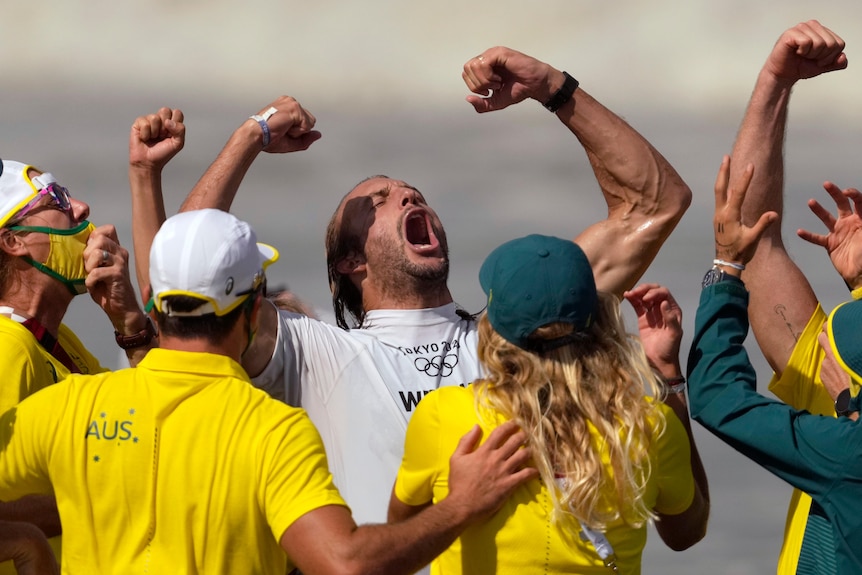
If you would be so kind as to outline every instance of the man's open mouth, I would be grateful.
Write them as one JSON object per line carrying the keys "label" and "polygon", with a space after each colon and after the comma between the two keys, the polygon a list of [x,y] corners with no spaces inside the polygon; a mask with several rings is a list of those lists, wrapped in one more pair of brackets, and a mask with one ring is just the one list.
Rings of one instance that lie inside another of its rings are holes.
{"label": "man's open mouth", "polygon": [[405,217],[404,224],[404,236],[408,243],[417,251],[422,252],[430,250],[436,250],[439,244],[431,226],[430,218],[425,210],[414,210]]}

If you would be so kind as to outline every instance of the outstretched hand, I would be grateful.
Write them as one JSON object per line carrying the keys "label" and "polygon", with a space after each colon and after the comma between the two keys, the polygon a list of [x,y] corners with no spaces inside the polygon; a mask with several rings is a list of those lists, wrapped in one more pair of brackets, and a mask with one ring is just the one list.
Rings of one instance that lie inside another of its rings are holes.
{"label": "outstretched hand", "polygon": [[130,166],[159,171],[184,147],[185,139],[185,127],[183,123],[184,118],[182,110],[163,107],[153,114],[138,117],[133,123],[130,134],[129,147],[129,160]]}
{"label": "outstretched hand", "polygon": [[764,66],[764,70],[774,75],[777,79],[793,83],[801,79],[811,78],[821,74],[846,68],[848,64],[847,56],[843,52],[845,43],[839,36],[814,19],[791,27],[780,36]]}
{"label": "outstretched hand", "polygon": [[797,235],[804,240],[825,248],[836,270],[851,288],[862,287],[862,218],[859,213],[862,208],[862,193],[853,188],[842,190],[835,184],[827,181],[823,186],[836,204],[837,218],[814,199],[809,200],[808,205],[812,212],[821,220],[828,230],[827,234],[819,234],[803,229],[797,230]]}
{"label": "outstretched hand", "polygon": [[714,224],[715,258],[745,265],[752,259],[759,239],[767,227],[778,219],[778,215],[775,211],[764,212],[752,227],[745,226],[741,220],[741,207],[754,173],[754,167],[751,163],[746,167],[740,179],[736,184],[739,188],[729,186],[731,162],[730,156],[725,155],[722,162],[715,184],[715,205]]}
{"label": "outstretched hand", "polygon": [[665,377],[672,377],[679,372],[679,359],[681,340],[683,334],[682,323],[682,311],[669,290],[665,287],[658,284],[642,284],[623,294],[633,307],[637,316],[641,342],[650,365]]}
{"label": "outstretched hand", "polygon": [[478,113],[500,110],[529,98],[544,102],[548,100],[552,92],[562,86],[564,79],[562,72],[534,58],[508,48],[499,46],[485,50],[482,54],[467,61],[463,68],[462,77],[469,89],[477,95],[471,95],[466,98]]}

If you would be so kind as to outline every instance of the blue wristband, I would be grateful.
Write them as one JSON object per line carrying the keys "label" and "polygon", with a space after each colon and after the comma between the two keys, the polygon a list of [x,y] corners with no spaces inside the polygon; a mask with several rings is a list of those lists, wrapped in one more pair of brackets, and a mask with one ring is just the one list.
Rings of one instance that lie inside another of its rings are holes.
{"label": "blue wristband", "polygon": [[271,140],[271,133],[267,121],[272,115],[278,111],[275,107],[270,107],[261,115],[256,114],[249,117],[257,122],[261,127],[263,134],[262,148],[266,148],[269,144]]}

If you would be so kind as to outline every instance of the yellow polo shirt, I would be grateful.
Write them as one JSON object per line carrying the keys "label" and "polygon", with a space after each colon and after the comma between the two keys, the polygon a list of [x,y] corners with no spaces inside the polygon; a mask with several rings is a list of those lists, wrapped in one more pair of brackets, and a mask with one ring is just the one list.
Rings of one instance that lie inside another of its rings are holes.
{"label": "yellow polo shirt", "polygon": [[[518,488],[497,513],[484,524],[471,526],[431,564],[431,574],[483,574],[540,575],[571,573],[605,575],[609,572],[590,543],[580,539],[579,532],[567,532],[549,519],[553,508],[547,490],[541,480],[535,479]],[[453,387],[438,388],[422,399],[408,425],[403,461],[395,483],[395,495],[402,502],[414,506],[442,500],[448,493],[449,459],[461,437],[478,422],[472,388]],[[651,446],[652,470],[644,498],[649,507],[659,512],[671,515],[686,511],[693,501],[695,487],[690,465],[690,445],[684,427],[672,411],[663,404],[658,405],[666,421],[666,430]],[[646,527],[632,528],[619,521],[609,527],[606,535],[614,549],[620,574],[640,573],[641,557],[646,540]],[[483,438],[494,428],[483,425]],[[603,454],[604,464],[609,465],[608,456]]]}
{"label": "yellow polo shirt", "polygon": [[[0,313],[0,371],[3,375],[3,381],[0,385],[0,414],[36,392],[63,379],[69,375],[69,370],[40,345],[31,332],[18,322]],[[67,326],[61,324],[58,334],[58,339],[61,345],[78,367],[82,373],[98,373],[106,371],[94,356],[88,352],[81,342]],[[0,562],[0,575],[13,575],[17,573],[11,561]],[[61,537],[53,537],[49,541],[59,562],[61,559]]]}
{"label": "yellow polo shirt", "polygon": [[[63,379],[69,375],[69,370],[42,347],[28,329],[13,319],[0,314],[0,370],[3,374],[3,382],[0,386],[0,413],[16,405],[22,400],[36,392]],[[83,374],[100,373],[106,371],[95,357],[89,353],[80,341],[68,327],[61,325],[58,334],[58,340]]]}
{"label": "yellow polo shirt", "polygon": [[285,530],[303,514],[325,505],[345,505],[332,482],[320,437],[303,410],[289,407],[253,387],[241,366],[226,356],[153,349],[136,368],[93,376],[73,375],[22,402],[0,419],[0,497],[14,498],[29,493],[50,492],[53,483],[64,531],[63,573],[282,573],[292,565],[278,543]]}

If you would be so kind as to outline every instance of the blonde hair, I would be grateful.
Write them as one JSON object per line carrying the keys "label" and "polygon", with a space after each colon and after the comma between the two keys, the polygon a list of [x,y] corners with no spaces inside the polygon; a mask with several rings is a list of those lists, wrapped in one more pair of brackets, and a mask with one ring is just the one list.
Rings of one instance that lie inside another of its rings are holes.
{"label": "blonde hair", "polygon": [[[638,337],[626,332],[620,312],[619,300],[611,294],[600,292],[596,321],[575,342],[541,354],[526,351],[508,342],[495,332],[485,315],[479,321],[479,358],[489,375],[474,385],[478,412],[485,418],[489,409],[518,423],[527,434],[535,465],[551,496],[556,522],[579,521],[594,529],[604,530],[609,523],[621,520],[633,527],[639,527],[656,516],[643,500],[651,472],[650,445],[664,431],[664,418],[648,395],[660,396],[659,382],[649,365]],[[556,323],[538,328],[531,338],[552,339],[572,332],[572,325]],[[607,453],[610,465],[603,464],[603,453]]]}

